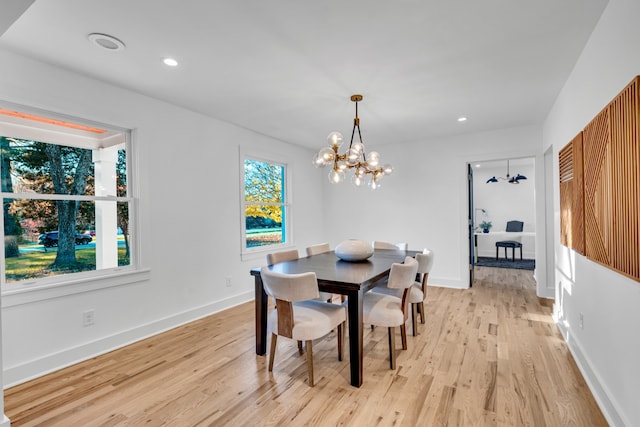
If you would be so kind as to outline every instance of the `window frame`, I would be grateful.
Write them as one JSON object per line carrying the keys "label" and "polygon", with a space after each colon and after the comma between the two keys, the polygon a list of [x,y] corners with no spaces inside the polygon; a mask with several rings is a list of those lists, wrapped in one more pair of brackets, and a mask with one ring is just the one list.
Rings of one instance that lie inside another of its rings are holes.
{"label": "window frame", "polygon": [[[255,259],[268,253],[294,247],[294,240],[292,223],[293,221],[293,214],[291,190],[292,163],[280,159],[276,159],[274,155],[269,153],[258,150],[240,147],[239,164],[239,178],[240,183],[239,187],[240,201],[240,231],[241,259]],[[283,232],[285,236],[284,242],[277,244],[258,246],[247,249],[246,242],[246,218],[245,214],[247,205],[245,199],[245,175],[244,164],[247,159],[276,165],[284,168],[284,201],[280,204],[284,210],[284,225]]]}
{"label": "window frame", "polygon": [[[138,177],[136,145],[134,141],[136,134],[133,130],[29,107],[0,101],[0,108],[6,109],[86,126],[100,128],[122,136],[126,153],[127,173],[127,196],[101,196],[58,194],[40,194],[13,192],[0,192],[1,199],[35,199],[64,200],[125,202],[129,203],[129,220],[130,254],[128,265],[94,270],[63,274],[47,277],[6,283],[5,254],[4,245],[0,245],[0,254],[2,261],[0,268],[0,285],[4,307],[17,305],[115,286],[120,286],[149,279],[149,270],[140,267],[140,246],[138,228],[138,204],[139,194],[137,185]],[[80,138],[71,137],[67,142],[59,135],[49,138],[46,134],[54,134],[56,130],[36,122],[29,122],[27,133],[37,135],[37,139],[33,137],[26,138],[22,135],[12,135],[13,123],[0,115],[0,132],[5,136],[21,139],[30,139],[45,143],[63,145],[92,149],[101,148],[79,143]],[[0,218],[0,225],[4,226],[4,218]],[[4,241],[4,230],[2,234]]]}

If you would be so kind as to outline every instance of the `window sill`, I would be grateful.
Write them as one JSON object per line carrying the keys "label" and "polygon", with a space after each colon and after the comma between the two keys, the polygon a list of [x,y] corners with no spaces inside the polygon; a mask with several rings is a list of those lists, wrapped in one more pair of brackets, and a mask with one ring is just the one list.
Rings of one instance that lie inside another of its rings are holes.
{"label": "window sill", "polygon": [[143,269],[139,270],[129,270],[119,271],[79,278],[68,278],[52,284],[25,284],[18,288],[3,290],[2,295],[2,308],[10,307],[77,294],[113,287],[121,286],[149,280],[150,276],[150,269]]}

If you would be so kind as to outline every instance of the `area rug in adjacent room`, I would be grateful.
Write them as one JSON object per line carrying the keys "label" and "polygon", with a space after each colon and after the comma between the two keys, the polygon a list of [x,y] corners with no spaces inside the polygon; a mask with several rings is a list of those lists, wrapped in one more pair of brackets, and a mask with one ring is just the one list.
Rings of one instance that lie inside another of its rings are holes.
{"label": "area rug in adjacent room", "polygon": [[517,259],[513,261],[510,259],[506,260],[502,257],[497,260],[493,257],[479,257],[475,265],[480,266],[503,268],[521,269],[530,270],[535,270],[535,259]]}

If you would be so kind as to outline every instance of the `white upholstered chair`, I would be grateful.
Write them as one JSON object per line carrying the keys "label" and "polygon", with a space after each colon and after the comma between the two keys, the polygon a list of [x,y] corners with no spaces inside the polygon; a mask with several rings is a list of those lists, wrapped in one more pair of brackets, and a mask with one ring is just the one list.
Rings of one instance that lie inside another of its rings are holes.
{"label": "white upholstered chair", "polygon": [[408,318],[409,293],[409,289],[415,281],[418,267],[418,262],[414,258],[407,256],[403,264],[397,263],[393,263],[391,269],[387,285],[391,289],[396,289],[401,290],[402,294],[400,297],[378,293],[368,292],[363,296],[363,323],[388,328],[390,368],[394,370],[396,366],[395,353],[395,333],[394,328],[400,325],[402,340],[402,348],[407,350],[406,326],[406,322]]}
{"label": "white upholstered chair", "polygon": [[374,250],[377,249],[391,249],[396,250],[398,249],[403,250],[407,250],[408,245],[406,242],[394,244],[392,243],[380,241],[373,241],[373,246]]}
{"label": "white upholstered chair", "polygon": [[[420,281],[414,281],[409,291],[409,302],[412,308],[412,318],[413,336],[417,336],[417,312],[420,313],[421,324],[425,324],[425,315],[424,302],[426,299],[428,277],[432,267],[434,258],[433,251],[424,248],[423,253],[416,254],[416,261],[418,261],[418,268],[417,273],[419,276]],[[398,289],[390,288],[386,282],[384,282],[373,288],[371,292],[400,297],[402,296],[402,290]]]}
{"label": "white upholstered chair", "polygon": [[276,299],[276,310],[272,311],[268,320],[269,328],[272,333],[268,368],[271,373],[273,368],[278,336],[283,336],[298,341],[306,341],[308,375],[310,387],[314,385],[313,362],[312,340],[323,337],[337,327],[338,351],[338,358],[342,361],[342,354],[344,327],[346,320],[346,306],[328,303],[316,300],[319,295],[316,273],[312,272],[297,274],[283,274],[270,271],[268,267],[262,267],[261,275],[265,291]]}
{"label": "white upholstered chair", "polygon": [[281,262],[289,261],[298,259],[299,255],[297,249],[288,250],[277,252],[267,254],[267,264],[272,265]]}
{"label": "white upholstered chair", "polygon": [[[329,243],[321,243],[323,244],[318,244],[310,246],[306,248],[306,252],[307,256],[310,256],[323,253],[330,252],[330,247]],[[325,292],[320,292],[320,296],[319,299],[325,301],[329,301],[329,302],[333,300],[333,294]],[[345,298],[344,296],[341,296],[341,301],[344,302]]]}
{"label": "white upholstered chair", "polygon": [[306,252],[307,256],[310,256],[314,255],[328,252],[331,250],[330,247],[329,243],[321,243],[323,244],[318,244],[310,246],[306,248]]}
{"label": "white upholstered chair", "polygon": [[425,322],[425,313],[424,302],[427,296],[427,281],[434,262],[434,256],[433,251],[426,249],[422,253],[418,253],[415,257],[418,262],[418,268],[417,272],[420,277],[420,281],[415,281],[410,290],[409,301],[412,306],[412,316],[413,336],[417,335],[417,312],[420,312],[420,320],[423,325]]}

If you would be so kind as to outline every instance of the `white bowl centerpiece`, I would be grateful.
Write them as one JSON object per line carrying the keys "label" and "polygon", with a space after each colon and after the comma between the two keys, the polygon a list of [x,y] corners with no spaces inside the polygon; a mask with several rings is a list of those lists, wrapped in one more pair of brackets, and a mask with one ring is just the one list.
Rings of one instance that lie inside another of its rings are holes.
{"label": "white bowl centerpiece", "polygon": [[371,242],[353,239],[349,239],[338,244],[335,248],[335,255],[343,261],[354,262],[366,260],[372,256],[374,251]]}

